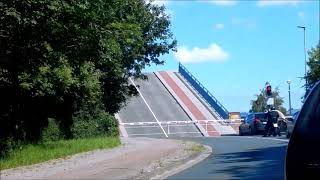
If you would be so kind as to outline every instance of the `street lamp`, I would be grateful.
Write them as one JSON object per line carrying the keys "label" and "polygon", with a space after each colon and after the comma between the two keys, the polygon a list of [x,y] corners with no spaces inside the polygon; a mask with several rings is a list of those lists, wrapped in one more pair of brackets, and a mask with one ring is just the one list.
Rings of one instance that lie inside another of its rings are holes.
{"label": "street lamp", "polygon": [[306,83],[305,81],[306,94],[307,92],[307,85],[308,83],[306,75],[307,69],[306,65],[307,67],[306,53],[306,27],[304,26],[297,26],[297,28],[300,28],[304,30],[304,49],[305,63],[305,79]]}
{"label": "street lamp", "polygon": [[289,112],[290,114],[288,115],[291,115],[291,92],[290,88],[291,80],[287,80],[288,86],[289,100]]}

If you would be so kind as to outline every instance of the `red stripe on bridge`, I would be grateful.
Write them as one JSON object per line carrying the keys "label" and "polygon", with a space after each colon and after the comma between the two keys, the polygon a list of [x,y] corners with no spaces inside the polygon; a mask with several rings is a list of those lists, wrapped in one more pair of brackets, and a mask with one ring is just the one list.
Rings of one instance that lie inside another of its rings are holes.
{"label": "red stripe on bridge", "polygon": [[[207,119],[203,114],[195,105],[190,99],[177,84],[169,75],[168,73],[164,71],[160,71],[159,73],[166,82],[181,100],[197,120],[205,120]],[[220,136],[220,135],[213,126],[209,123],[208,123],[207,127],[208,135],[211,136]],[[201,126],[205,129],[206,129],[206,125],[202,123],[201,122]]]}

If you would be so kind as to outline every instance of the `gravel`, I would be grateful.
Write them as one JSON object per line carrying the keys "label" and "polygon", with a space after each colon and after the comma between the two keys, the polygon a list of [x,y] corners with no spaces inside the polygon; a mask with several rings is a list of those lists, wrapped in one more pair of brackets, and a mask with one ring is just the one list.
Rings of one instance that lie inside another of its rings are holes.
{"label": "gravel", "polygon": [[196,145],[195,143],[178,140],[166,139],[140,138],[123,138],[121,147],[105,150],[99,150],[78,154],[61,159],[57,159],[38,164],[10,169],[1,171],[0,178],[1,180],[12,179],[148,179],[156,176],[161,178],[160,174],[164,172],[168,173],[168,171],[179,165],[182,165],[189,161],[198,157],[205,152],[205,156],[202,155],[199,161],[203,159],[211,153],[211,149],[206,148],[202,151],[191,151],[192,147]]}

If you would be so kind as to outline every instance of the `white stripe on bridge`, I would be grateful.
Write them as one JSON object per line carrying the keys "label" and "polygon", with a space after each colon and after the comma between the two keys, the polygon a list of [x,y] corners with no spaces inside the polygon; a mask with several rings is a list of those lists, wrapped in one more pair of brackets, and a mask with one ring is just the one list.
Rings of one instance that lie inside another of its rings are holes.
{"label": "white stripe on bridge", "polygon": [[[168,137],[168,136],[165,131],[161,125],[161,124],[157,118],[147,102],[142,94],[135,84],[131,78],[130,76],[129,79],[136,89],[146,105],[157,122],[162,130],[166,137]],[[138,125],[140,125],[139,123]]]}

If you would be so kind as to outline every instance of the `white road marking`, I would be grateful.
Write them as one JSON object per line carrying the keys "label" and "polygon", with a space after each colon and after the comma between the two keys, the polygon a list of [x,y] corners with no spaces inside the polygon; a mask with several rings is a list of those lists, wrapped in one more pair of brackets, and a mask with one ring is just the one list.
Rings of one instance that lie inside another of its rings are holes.
{"label": "white road marking", "polygon": [[282,139],[272,138],[260,137],[262,139],[269,139],[278,141],[289,142],[289,140],[287,139]]}
{"label": "white road marking", "polygon": [[[130,134],[130,136],[134,137],[135,136],[139,136],[154,135],[161,135],[164,133],[147,133],[145,134]],[[174,135],[187,134],[199,134],[199,132],[197,131],[193,131],[195,132],[180,132],[170,133],[170,135]]]}
{"label": "white road marking", "polygon": [[137,136],[141,136],[152,135],[163,135],[163,133],[148,133],[144,134],[130,134],[131,137]]}
{"label": "white road marking", "polygon": [[158,123],[159,125],[166,137],[168,137],[168,136],[165,131],[161,125],[161,124],[150,107],[149,105],[140,91],[136,86],[132,79],[131,78],[130,76],[129,79],[133,85],[134,85],[138,92],[141,97],[152,114],[155,119]]}
{"label": "white road marking", "polygon": [[289,142],[289,139],[279,139],[275,138],[263,137],[253,137],[255,136],[251,137],[247,137],[241,136],[241,138],[245,138],[258,139],[274,140],[278,141]]}

